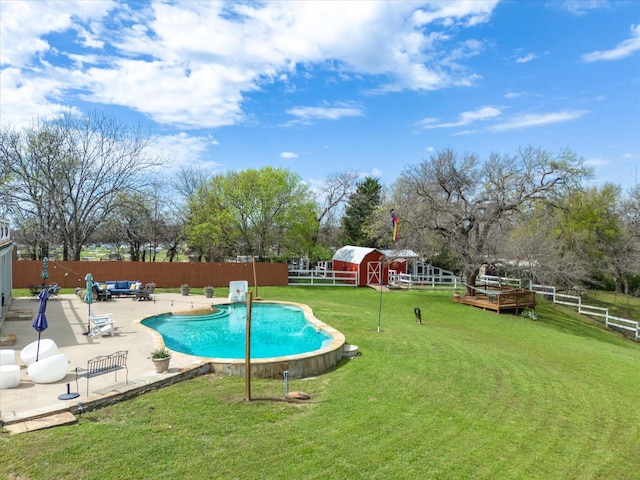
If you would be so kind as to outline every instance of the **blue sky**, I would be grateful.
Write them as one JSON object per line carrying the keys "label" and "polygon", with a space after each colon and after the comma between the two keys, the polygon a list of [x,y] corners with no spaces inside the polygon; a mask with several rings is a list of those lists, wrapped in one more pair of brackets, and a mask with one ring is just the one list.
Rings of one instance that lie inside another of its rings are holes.
{"label": "blue sky", "polygon": [[170,162],[169,170],[191,165],[218,173],[268,165],[290,169],[313,187],[332,173],[350,169],[379,179],[390,186],[405,167],[418,163],[444,147],[488,157],[491,152],[509,154],[529,144],[556,153],[568,147],[595,169],[595,183],[613,182],[625,188],[640,182],[640,1],[612,0],[536,1],[358,1],[216,2],[202,1],[146,2],[1,0],[0,117],[1,126],[24,127],[34,120],[68,112],[79,114],[97,109],[128,123],[143,122],[154,135],[156,152]]}

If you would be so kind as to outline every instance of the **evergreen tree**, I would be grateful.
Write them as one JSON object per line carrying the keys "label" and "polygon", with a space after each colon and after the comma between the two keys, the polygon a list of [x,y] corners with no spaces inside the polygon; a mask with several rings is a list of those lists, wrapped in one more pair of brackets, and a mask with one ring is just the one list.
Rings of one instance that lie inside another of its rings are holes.
{"label": "evergreen tree", "polygon": [[382,188],[378,179],[371,177],[367,177],[357,184],[356,192],[350,195],[342,222],[343,232],[343,241],[345,245],[364,246],[374,246],[377,240],[370,235],[372,220],[372,216],[381,202],[381,194]]}

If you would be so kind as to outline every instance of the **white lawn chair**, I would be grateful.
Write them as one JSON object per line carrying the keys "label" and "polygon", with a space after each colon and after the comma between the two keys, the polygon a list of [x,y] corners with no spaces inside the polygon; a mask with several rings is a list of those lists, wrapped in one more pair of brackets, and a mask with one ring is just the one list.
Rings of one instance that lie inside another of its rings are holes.
{"label": "white lawn chair", "polygon": [[95,337],[99,337],[103,335],[115,335],[114,323],[111,312],[108,314],[96,315],[91,312],[90,311],[89,316],[92,326],[88,336]]}
{"label": "white lawn chair", "polygon": [[230,281],[229,286],[229,296],[228,298],[229,302],[240,302],[246,300],[246,295],[248,291],[248,283],[245,279],[241,281]]}

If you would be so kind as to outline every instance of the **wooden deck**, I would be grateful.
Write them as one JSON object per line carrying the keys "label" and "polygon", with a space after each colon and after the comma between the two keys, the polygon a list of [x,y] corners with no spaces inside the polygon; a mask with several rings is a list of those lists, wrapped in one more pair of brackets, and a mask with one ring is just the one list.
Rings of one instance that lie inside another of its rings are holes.
{"label": "wooden deck", "polygon": [[504,311],[514,312],[518,314],[526,308],[535,308],[535,292],[524,289],[513,289],[491,294],[483,294],[479,293],[473,296],[467,295],[453,298],[454,301],[465,304],[488,310],[496,311],[498,314]]}

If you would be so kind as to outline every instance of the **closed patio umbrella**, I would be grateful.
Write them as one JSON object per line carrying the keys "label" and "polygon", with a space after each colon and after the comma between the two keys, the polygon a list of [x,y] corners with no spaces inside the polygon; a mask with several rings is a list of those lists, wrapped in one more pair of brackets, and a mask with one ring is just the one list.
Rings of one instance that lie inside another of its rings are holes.
{"label": "closed patio umbrella", "polygon": [[43,287],[46,283],[46,279],[49,277],[48,268],[48,257],[44,257],[43,260],[43,266],[41,274],[42,282]]}
{"label": "closed patio umbrella", "polygon": [[93,278],[91,273],[87,273],[85,277],[86,283],[86,291],[84,299],[84,302],[88,304],[88,317],[87,332],[84,333],[84,335],[88,335],[90,332],[90,307],[93,302]]}
{"label": "closed patio umbrella", "polygon": [[36,354],[36,361],[38,361],[41,332],[48,328],[48,324],[45,312],[49,295],[48,291],[45,289],[43,289],[38,296],[40,300],[39,309],[38,313],[32,325],[34,329],[38,332],[38,340]]}

